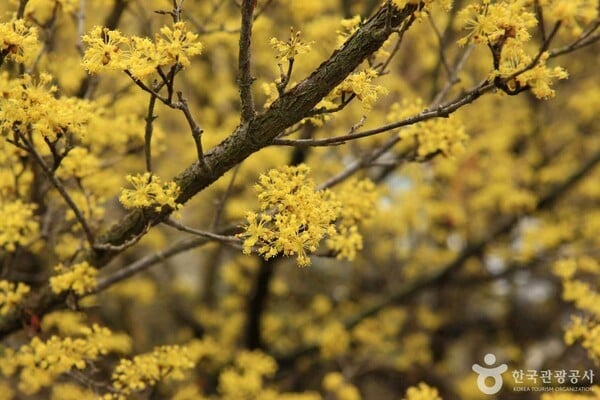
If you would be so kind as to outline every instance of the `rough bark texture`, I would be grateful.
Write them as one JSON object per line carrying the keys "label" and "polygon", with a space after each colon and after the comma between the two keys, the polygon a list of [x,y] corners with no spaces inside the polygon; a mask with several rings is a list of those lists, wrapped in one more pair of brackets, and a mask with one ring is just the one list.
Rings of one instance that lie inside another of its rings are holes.
{"label": "rough bark texture", "polygon": [[[369,56],[379,49],[396,28],[417,9],[417,5],[410,4],[401,9],[385,4],[353,34],[341,48],[337,50],[310,75],[275,101],[268,109],[251,120],[238,126],[233,133],[217,146],[205,154],[205,160],[208,170],[203,169],[197,162],[190,166],[174,178],[182,190],[177,202],[184,203],[214,182],[226,172],[255,152],[269,145],[276,136],[305,117],[316,105],[323,98],[349,75]],[[97,240],[99,245],[107,245],[120,246],[144,232],[149,225],[155,225],[168,216],[172,211],[168,210],[158,213],[151,209],[133,210],[119,221],[105,234]],[[62,295],[55,295],[46,287],[40,289],[25,302],[23,309],[29,314],[40,315],[51,308],[64,304],[66,297]],[[109,262],[120,250],[107,249],[103,250],[90,251],[85,257],[90,264],[101,267]],[[21,328],[24,322],[21,315],[11,315],[0,319],[0,338]]]}

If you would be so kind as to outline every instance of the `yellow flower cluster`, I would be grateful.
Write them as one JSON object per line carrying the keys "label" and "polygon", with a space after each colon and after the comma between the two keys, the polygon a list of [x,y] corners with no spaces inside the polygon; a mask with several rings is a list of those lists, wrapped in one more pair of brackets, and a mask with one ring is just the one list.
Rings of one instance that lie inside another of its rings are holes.
{"label": "yellow flower cluster", "polygon": [[38,40],[37,31],[35,27],[29,27],[22,18],[13,21],[4,23],[0,23],[0,36],[2,40],[0,43],[0,65],[4,59],[12,60],[16,62],[23,63],[27,62],[34,58],[39,51],[41,46]]}
{"label": "yellow flower cluster", "polygon": [[63,179],[67,179],[71,177],[74,177],[79,179],[94,175],[96,173],[100,170],[100,160],[95,155],[90,153],[89,150],[83,147],[75,147],[69,151],[66,157],[62,161],[57,171],[56,172],[57,176]]}
{"label": "yellow flower cluster", "polygon": [[9,314],[15,306],[16,306],[22,301],[26,294],[30,292],[30,287],[23,283],[15,283],[4,280],[0,280],[0,316],[3,316]]}
{"label": "yellow flower cluster", "polygon": [[[535,67],[529,69],[521,73],[508,82],[509,88],[513,90],[517,88],[515,84],[519,83],[520,87],[529,86],[533,94],[540,99],[546,99],[554,97],[555,93],[551,86],[554,79],[562,80],[568,78],[568,73],[564,68],[560,67],[549,68],[545,65],[550,53],[544,52]],[[511,39],[507,40],[502,50],[502,58],[498,70],[493,74],[504,78],[509,77],[516,73],[525,69],[533,60],[516,40]]]}
{"label": "yellow flower cluster", "polygon": [[312,42],[306,43],[302,42],[301,37],[301,31],[295,32],[293,27],[290,28],[290,35],[289,39],[285,42],[281,41],[274,37],[269,42],[271,46],[277,51],[276,58],[291,60],[295,59],[296,56],[310,52]]}
{"label": "yellow flower cluster", "polygon": [[153,352],[135,356],[132,360],[128,359],[121,359],[114,371],[112,376],[113,386],[116,392],[105,397],[107,399],[124,399],[129,398],[134,393],[155,385],[160,381],[167,380],[180,380],[184,379],[186,371],[190,370],[194,367],[194,363],[188,355],[188,351],[186,347],[171,345],[156,347]]}
{"label": "yellow flower cluster", "polygon": [[325,359],[331,359],[344,354],[348,349],[350,345],[350,335],[342,323],[338,321],[334,321],[324,327],[319,338],[320,342],[319,344],[321,356]]}
{"label": "yellow flower cluster", "polygon": [[238,353],[234,360],[233,366],[224,369],[219,377],[218,390],[221,400],[255,399],[266,400],[322,400],[318,394],[309,391],[302,393],[279,393],[277,389],[264,387],[264,378],[273,377],[277,369],[277,364],[273,358],[259,351],[244,351]]}
{"label": "yellow flower cluster", "polygon": [[[464,145],[468,138],[463,125],[459,118],[454,114],[446,118],[436,118],[417,123],[401,129],[399,136],[403,139],[416,141],[417,145],[417,156],[424,157],[439,152],[446,156],[452,156],[461,154],[465,149]],[[422,99],[418,98],[414,101],[403,100],[401,104],[397,103],[393,104],[387,116],[388,121],[399,121],[417,115],[425,109]]]}
{"label": "yellow flower cluster", "polygon": [[565,342],[570,345],[580,342],[593,360],[600,362],[600,292],[588,282],[600,279],[600,263],[590,257],[583,256],[578,258],[560,260],[555,263],[553,270],[554,274],[561,278],[563,289],[563,299],[574,303],[578,309],[589,315],[583,317],[579,316],[574,316],[565,334]]}
{"label": "yellow flower cluster", "polygon": [[68,133],[73,134],[80,138],[85,135],[88,119],[90,114],[89,103],[83,100],[66,97],[57,98],[57,88],[51,84],[52,76],[42,73],[37,80],[26,74],[20,78],[9,80],[7,75],[1,75],[0,84],[3,94],[0,98],[0,130],[3,136],[16,129],[25,135],[31,131],[41,134],[52,142]]}
{"label": "yellow flower cluster", "polygon": [[[551,68],[545,67],[549,54],[545,53],[538,59],[536,65],[530,65],[534,60],[525,49],[525,44],[531,37],[529,30],[537,25],[538,21],[531,7],[531,2],[523,0],[503,1],[493,3],[484,0],[483,4],[471,4],[459,12],[459,21],[461,26],[469,32],[457,42],[462,46],[469,42],[489,46],[499,59],[495,63],[496,68],[491,77],[510,78],[507,83],[508,90],[516,90],[523,87],[530,87],[534,95],[540,99],[546,99],[554,96],[554,92],[551,88],[552,80],[557,79],[565,79],[569,76],[564,69],[559,67]],[[554,14],[562,14],[557,10],[565,7],[554,4],[548,9],[555,9]]]}
{"label": "yellow flower cluster", "polygon": [[422,382],[417,386],[411,387],[407,390],[406,395],[404,400],[442,400],[438,393],[437,389],[433,388]]}
{"label": "yellow flower cluster", "polygon": [[385,95],[389,93],[388,89],[382,86],[371,84],[372,81],[379,76],[378,72],[371,68],[357,73],[354,73],[345,78],[343,82],[335,88],[330,96],[337,97],[342,95],[345,93],[353,93],[361,101],[362,105],[365,110],[370,110],[381,95]]}
{"label": "yellow flower cluster", "polygon": [[16,250],[17,245],[25,245],[38,235],[39,225],[34,215],[34,211],[36,207],[34,204],[25,203],[20,200],[8,201],[0,200],[0,246],[5,250],[11,252]]}
{"label": "yellow flower cluster", "polygon": [[234,366],[226,369],[220,374],[218,388],[224,399],[258,398],[259,393],[263,390],[263,378],[273,376],[277,370],[277,364],[273,358],[259,351],[242,351],[235,358]]}
{"label": "yellow flower cluster", "polygon": [[273,257],[280,253],[287,256],[296,256],[299,266],[306,266],[311,263],[307,253],[316,251],[320,241],[328,234],[335,234],[335,228],[333,224],[339,215],[340,205],[333,197],[330,191],[315,191],[314,182],[308,177],[309,169],[305,164],[295,167],[287,166],[270,171],[265,175],[260,176],[259,183],[255,185],[262,213],[258,214],[252,212],[246,213],[247,224],[241,236],[246,238],[244,242],[244,253],[249,254],[255,245],[259,245],[257,252],[266,259]]}
{"label": "yellow flower cluster", "polygon": [[257,245],[255,250],[266,259],[282,254],[288,256],[296,256],[299,267],[310,265],[309,253],[315,252],[321,241],[327,237],[326,243],[329,249],[335,251],[338,259],[355,260],[357,250],[362,250],[363,242],[357,225],[373,214],[377,197],[374,184],[368,180],[350,180],[337,194],[327,190],[315,191],[314,181],[308,177],[310,170],[305,164],[297,166],[287,166],[270,171],[265,175],[261,175],[255,189],[258,194],[261,213],[248,212],[246,216],[247,224],[244,231],[240,236],[245,238],[244,245],[244,254],[250,254]]}
{"label": "yellow flower cluster", "polygon": [[68,267],[66,267],[62,264],[57,265],[54,270],[60,274],[50,278],[49,282],[53,292],[58,294],[67,291],[71,291],[79,295],[83,295],[95,289],[97,283],[96,280],[97,270],[85,261]]}
{"label": "yellow flower cluster", "polygon": [[148,38],[136,37],[127,37],[117,30],[112,30],[98,26],[94,27],[88,35],[83,36],[82,40],[88,47],[84,55],[82,63],[85,69],[91,73],[97,73],[108,70],[125,70],[131,73],[136,78],[141,79],[156,72],[158,67],[179,65],[185,67],[190,66],[190,58],[201,53],[204,46],[199,42],[198,35],[190,32],[184,22],[176,22],[172,27],[163,26],[153,41]]}
{"label": "yellow flower cluster", "polygon": [[534,13],[528,10],[529,2],[522,0],[515,1],[503,1],[492,3],[489,1],[483,1],[483,4],[470,4],[459,12],[458,16],[459,20],[459,25],[468,31],[467,35],[462,38],[458,41],[458,45],[464,45],[470,42],[473,43],[487,45],[496,45],[508,38],[514,38],[521,42],[528,40],[531,36],[529,29],[537,25],[537,20]]}
{"label": "yellow flower cluster", "polygon": [[111,351],[111,332],[106,328],[95,325],[90,328],[86,327],[79,332],[82,337],[65,337],[51,336],[46,342],[38,337],[34,337],[29,344],[23,346],[16,351],[9,349],[5,351],[0,363],[0,371],[6,376],[12,376],[19,370],[19,390],[26,394],[35,394],[45,387],[53,385],[57,377],[74,369],[83,370],[89,362]]}
{"label": "yellow flower cluster", "polygon": [[129,175],[125,178],[134,188],[133,190],[129,189],[122,189],[119,199],[123,206],[128,209],[150,207],[154,207],[156,211],[160,211],[165,205],[175,210],[181,209],[182,205],[175,202],[180,192],[179,186],[174,182],[167,182],[163,183],[159,177],[148,172],[143,174]]}
{"label": "yellow flower cluster", "polygon": [[341,400],[361,400],[361,395],[357,388],[346,380],[342,374],[338,372],[330,372],[324,376],[322,384],[325,390],[334,394],[336,399]]}

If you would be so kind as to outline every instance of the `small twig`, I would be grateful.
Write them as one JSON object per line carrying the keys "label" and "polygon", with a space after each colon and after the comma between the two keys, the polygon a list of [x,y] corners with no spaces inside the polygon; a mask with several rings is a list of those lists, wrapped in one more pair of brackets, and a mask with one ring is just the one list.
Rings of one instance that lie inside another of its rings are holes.
{"label": "small twig", "polygon": [[482,83],[470,91],[456,99],[448,103],[433,110],[425,110],[414,116],[376,128],[356,133],[351,133],[346,135],[321,139],[274,139],[272,143],[276,145],[297,146],[327,146],[338,145],[347,141],[354,140],[374,135],[404,126],[410,125],[430,119],[440,117],[446,117],[464,105],[471,103],[483,94],[493,89],[495,85],[484,80]]}
{"label": "small twig", "polygon": [[217,234],[188,227],[172,219],[166,219],[163,223],[176,229],[181,231],[199,236],[206,239],[219,241],[224,243],[231,244],[241,244],[241,240],[234,236],[228,236]]}
{"label": "small twig", "polygon": [[285,89],[289,83],[292,73],[294,62],[294,58],[290,58],[289,60],[288,58],[288,66],[287,73],[284,73],[281,64],[279,64],[279,66],[281,70],[281,80],[278,84],[277,82],[276,86],[279,94],[281,97],[284,93]]}
{"label": "small twig", "polygon": [[85,20],[86,16],[85,12],[86,6],[86,0],[80,0],[79,5],[79,9],[76,14],[77,20],[77,33],[78,31],[77,38],[76,47],[82,57],[84,53],[84,48],[82,40],[85,30]]}
{"label": "small twig", "polygon": [[156,102],[156,96],[151,93],[150,97],[147,114],[145,120],[145,126],[144,147],[145,153],[146,171],[152,173],[152,165],[151,144],[153,132],[153,124],[157,117],[154,113],[154,110]]}
{"label": "small twig", "polygon": [[90,246],[93,247],[95,239],[93,234],[85,218],[71,197],[62,183],[54,174],[51,168],[46,163],[43,158],[35,148],[32,142],[25,135],[18,133],[19,138],[23,141],[29,153],[32,154],[37,163],[38,163],[47,177],[73,212],[81,227]]}
{"label": "small twig", "polygon": [[224,211],[227,200],[233,188],[239,170],[242,164],[238,164],[234,169],[230,180],[227,187],[220,200],[215,211],[214,217],[213,221],[211,225],[213,231],[217,228],[220,222],[222,215]]}
{"label": "small twig", "polygon": [[594,43],[600,39],[600,34],[592,35],[600,26],[600,19],[597,19],[594,24],[592,24],[588,30],[570,44],[554,50],[550,51],[550,58],[556,57],[565,54]]}
{"label": "small twig", "polygon": [[445,42],[444,38],[442,34],[437,27],[433,18],[431,14],[429,14],[428,19],[433,30],[438,40],[439,44],[439,59],[446,72],[448,77],[452,76],[452,71],[446,57],[444,49]]}
{"label": "small twig", "polygon": [[241,8],[241,26],[239,42],[238,77],[240,90],[241,110],[242,108],[241,117],[243,122],[247,122],[254,118],[255,114],[255,109],[251,87],[254,79],[251,75],[251,42],[253,19],[254,8],[256,4],[256,0],[243,0]]}
{"label": "small twig", "polygon": [[546,41],[547,38],[546,33],[544,16],[542,7],[540,4],[539,0],[535,0],[534,3],[534,7],[539,28],[542,41]]}
{"label": "small twig", "polygon": [[121,252],[139,242],[151,228],[152,224],[148,223],[142,231],[142,232],[121,244],[122,245],[113,245],[109,243],[100,244],[96,244],[92,247],[96,250],[108,251],[117,252]]}
{"label": "small twig", "polygon": [[209,171],[209,168],[205,161],[201,138],[203,130],[197,123],[194,119],[189,108],[187,101],[183,96],[182,92],[177,92],[178,99],[178,103],[175,103],[174,106],[179,109],[183,112],[192,132],[192,136],[195,142],[199,164],[205,171]]}
{"label": "small twig", "polygon": [[111,274],[102,278],[98,279],[96,288],[94,289],[93,293],[98,293],[117,283],[122,281],[140,272],[141,272],[158,263],[183,252],[199,247],[210,242],[210,240],[203,238],[192,238],[178,243],[164,250],[142,258],[124,267],[118,269],[118,270]]}
{"label": "small twig", "polygon": [[162,96],[156,91],[149,87],[142,81],[134,76],[133,75],[129,70],[124,70],[125,73],[131,78],[133,82],[143,90],[153,95],[159,100],[163,103],[168,106],[171,106],[171,102],[166,98]]}
{"label": "small twig", "polygon": [[26,6],[29,1],[30,0],[20,0],[19,5],[16,16],[16,19],[20,19],[23,18]]}

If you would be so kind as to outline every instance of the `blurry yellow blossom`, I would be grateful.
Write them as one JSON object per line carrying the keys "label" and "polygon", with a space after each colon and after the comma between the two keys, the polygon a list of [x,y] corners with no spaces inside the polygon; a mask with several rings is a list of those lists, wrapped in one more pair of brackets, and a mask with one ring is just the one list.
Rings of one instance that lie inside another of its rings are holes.
{"label": "blurry yellow blossom", "polygon": [[320,351],[323,358],[328,359],[334,358],[343,354],[348,350],[350,343],[350,336],[343,324],[337,321],[334,321],[323,328],[319,340]]}
{"label": "blurry yellow blossom", "polygon": [[14,375],[18,370],[19,390],[26,394],[35,394],[43,388],[53,385],[57,377],[74,369],[82,370],[86,368],[87,362],[94,360],[110,351],[110,341],[111,331],[95,324],[92,328],[83,328],[79,333],[79,337],[64,337],[52,336],[45,341],[38,337],[34,337],[29,344],[22,346],[16,351],[7,351],[1,359],[2,371],[5,375]]}
{"label": "blurry yellow blossom", "polygon": [[55,271],[59,274],[50,278],[50,285],[54,293],[59,293],[70,290],[79,295],[85,294],[95,289],[97,283],[96,280],[97,270],[86,262],[83,262],[67,267],[62,264],[56,265]]}
{"label": "blurry yellow blossom", "polygon": [[78,334],[86,326],[85,322],[86,318],[85,314],[80,312],[66,311],[55,311],[45,315],[42,321],[42,331],[47,332],[54,328],[62,335],[71,335]]}
{"label": "blurry yellow blossom", "polygon": [[259,399],[263,390],[263,378],[273,376],[278,368],[273,358],[259,351],[243,351],[238,354],[235,360],[233,367],[226,368],[219,376],[218,390],[222,395],[223,400],[250,399]]}
{"label": "blurry yellow blossom", "polygon": [[293,26],[290,29],[290,36],[288,40],[284,42],[273,37],[269,43],[277,52],[276,57],[277,58],[292,60],[298,55],[308,53],[310,49],[312,42],[306,43],[301,40],[301,31],[295,32]]}
{"label": "blurry yellow blossom", "polygon": [[52,386],[52,392],[50,400],[97,400],[98,398],[97,394],[90,390],[84,388],[75,384],[69,383],[57,383]]}
{"label": "blurry yellow blossom", "polygon": [[327,239],[327,245],[331,250],[335,251],[337,259],[345,259],[351,261],[355,260],[357,252],[363,248],[363,238],[358,229],[358,224],[367,220],[375,213],[378,193],[374,183],[368,179],[361,180],[351,179],[335,192],[336,198],[342,205],[336,232]]}
{"label": "blurry yellow blossom", "polygon": [[155,385],[160,381],[165,380],[181,380],[185,378],[185,373],[193,368],[194,364],[187,354],[187,348],[179,346],[161,346],[156,348],[150,353],[143,354],[136,356],[131,360],[122,358],[112,374],[113,387],[119,393],[114,398],[123,398],[120,396],[130,396],[134,393]]}
{"label": "blurry yellow blossom", "polygon": [[330,372],[324,376],[322,384],[326,391],[330,392],[335,394],[335,398],[339,400],[361,400],[361,395],[357,388],[346,380],[342,374],[338,372]]}
{"label": "blurry yellow blossom", "polygon": [[66,156],[62,161],[56,173],[58,177],[65,179],[71,177],[82,178],[93,175],[99,171],[100,167],[100,161],[96,156],[92,154],[85,147],[75,147],[68,152]]}
{"label": "blurry yellow blossom", "polygon": [[570,30],[573,36],[579,36],[583,31],[584,26],[588,24],[598,17],[598,2],[595,0],[543,0],[539,2],[544,8],[544,14],[553,20],[562,21],[563,25]]}
{"label": "blurry yellow blossom", "polygon": [[38,233],[39,228],[39,224],[34,216],[34,212],[36,207],[34,204],[24,203],[20,200],[13,201],[0,201],[0,245],[5,251],[14,252],[18,244],[22,246],[32,241]]}
{"label": "blurry yellow blossom", "polygon": [[28,62],[36,56],[40,49],[41,45],[38,40],[37,31],[35,27],[28,27],[23,19],[19,19],[11,22],[0,23],[0,36],[2,39],[0,45],[0,65],[4,59],[13,60],[20,63]]}
{"label": "blurry yellow blossom", "polygon": [[0,316],[6,315],[14,309],[22,300],[26,294],[30,292],[30,287],[22,282],[15,283],[4,280],[0,280]]}
{"label": "blurry yellow blossom", "polygon": [[124,207],[128,209],[150,207],[154,207],[156,211],[160,211],[165,205],[176,210],[183,207],[175,202],[179,193],[181,188],[174,182],[167,182],[163,183],[158,176],[146,172],[145,174],[129,175],[125,178],[134,188],[133,190],[129,189],[122,189],[121,195],[119,196],[119,200]]}
{"label": "blurry yellow blossom", "polygon": [[410,387],[407,391],[404,400],[441,400],[438,393],[437,389],[433,388],[422,382],[416,386]]}

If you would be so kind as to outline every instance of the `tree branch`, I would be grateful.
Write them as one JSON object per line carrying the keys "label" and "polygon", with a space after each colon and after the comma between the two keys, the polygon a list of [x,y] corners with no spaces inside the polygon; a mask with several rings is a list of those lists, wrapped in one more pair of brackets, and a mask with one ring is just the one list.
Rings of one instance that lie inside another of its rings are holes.
{"label": "tree branch", "polygon": [[240,88],[241,114],[242,122],[246,122],[252,120],[256,114],[251,88],[251,86],[254,79],[251,75],[251,41],[254,9],[256,5],[256,0],[243,0],[241,7],[241,26],[239,44],[239,49],[238,70],[239,68],[238,83]]}

